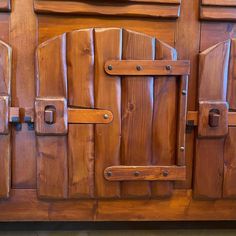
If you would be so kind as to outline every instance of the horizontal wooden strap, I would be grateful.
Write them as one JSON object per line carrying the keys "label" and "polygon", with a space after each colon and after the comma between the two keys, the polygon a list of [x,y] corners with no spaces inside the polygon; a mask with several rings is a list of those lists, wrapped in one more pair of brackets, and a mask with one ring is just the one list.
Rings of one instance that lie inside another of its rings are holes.
{"label": "horizontal wooden strap", "polygon": [[112,122],[113,120],[113,116],[112,112],[107,110],[91,109],[70,108],[69,108],[68,109],[68,123],[74,124],[78,123],[83,124],[107,124]]}
{"label": "horizontal wooden strap", "polygon": [[137,75],[164,75],[162,76],[169,75],[188,75],[190,72],[190,62],[187,60],[179,60],[175,61],[169,60],[110,60],[105,63],[105,71],[110,75],[132,75],[130,76]]}
{"label": "horizontal wooden strap", "polygon": [[142,180],[149,181],[157,181],[155,180],[164,181],[182,181],[186,180],[186,167],[184,166],[178,166],[172,165],[174,166],[112,166],[105,169],[104,174],[105,178],[110,181],[138,181]]}
{"label": "horizontal wooden strap", "polygon": [[[198,126],[198,111],[188,111],[187,117],[187,121],[192,123],[194,126]],[[236,112],[229,112],[228,115],[228,125],[232,127],[232,126],[236,126]]]}

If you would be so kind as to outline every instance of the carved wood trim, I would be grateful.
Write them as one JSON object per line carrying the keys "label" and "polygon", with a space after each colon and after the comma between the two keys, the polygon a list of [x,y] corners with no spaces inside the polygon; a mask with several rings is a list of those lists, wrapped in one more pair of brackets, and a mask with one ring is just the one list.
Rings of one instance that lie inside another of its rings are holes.
{"label": "carved wood trim", "polygon": [[34,8],[36,13],[50,14],[69,14],[98,15],[102,15],[125,16],[131,16],[135,17],[139,16],[161,18],[175,18],[179,17],[180,11],[180,0],[131,0],[124,2],[121,1],[111,4],[110,1],[106,1],[100,4],[91,0],[87,1],[71,1],[39,0],[35,0],[34,4]]}

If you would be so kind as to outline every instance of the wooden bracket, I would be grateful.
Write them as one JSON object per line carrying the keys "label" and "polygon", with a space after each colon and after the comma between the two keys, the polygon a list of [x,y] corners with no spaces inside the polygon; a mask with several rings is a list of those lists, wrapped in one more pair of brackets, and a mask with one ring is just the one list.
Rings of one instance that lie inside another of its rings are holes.
{"label": "wooden bracket", "polygon": [[178,61],[170,60],[110,60],[105,63],[105,67],[104,67],[107,74],[112,75],[121,75],[119,76],[126,75],[157,75],[161,76],[180,75],[189,75],[190,71],[190,61],[186,60],[176,60]]}
{"label": "wooden bracket", "polygon": [[142,180],[147,181],[182,181],[186,180],[186,167],[184,166],[178,166],[172,165],[174,166],[112,166],[105,169],[104,173],[104,177],[109,181],[138,181]]}

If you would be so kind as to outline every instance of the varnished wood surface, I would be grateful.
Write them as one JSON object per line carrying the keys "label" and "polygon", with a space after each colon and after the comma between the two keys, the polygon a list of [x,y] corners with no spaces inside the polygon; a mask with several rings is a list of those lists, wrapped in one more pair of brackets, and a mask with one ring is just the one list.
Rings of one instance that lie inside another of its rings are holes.
{"label": "varnished wood surface", "polygon": [[234,0],[202,0],[202,4],[204,5],[208,5],[223,6],[236,6],[236,1]]}
{"label": "varnished wood surface", "polygon": [[34,8],[37,13],[41,13],[54,14],[56,13],[86,15],[103,15],[110,16],[108,15],[125,16],[131,16],[135,17],[142,16],[147,17],[170,18],[177,18],[179,15],[180,6],[175,4],[171,5],[167,4],[154,4],[151,2],[147,4],[140,4],[139,2],[135,3],[136,2],[126,3],[118,2],[113,5],[104,3],[94,5],[92,1],[91,2],[69,1],[54,1],[36,0],[34,4]]}

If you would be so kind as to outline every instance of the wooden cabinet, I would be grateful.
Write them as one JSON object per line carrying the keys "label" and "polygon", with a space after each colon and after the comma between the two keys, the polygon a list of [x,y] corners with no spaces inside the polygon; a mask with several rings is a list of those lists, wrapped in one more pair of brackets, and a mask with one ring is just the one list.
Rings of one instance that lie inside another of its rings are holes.
{"label": "wooden cabinet", "polygon": [[78,0],[74,1],[52,0],[0,0],[0,199],[0,221],[118,221],[149,220],[153,221],[184,220],[236,220],[235,152],[236,148],[235,131],[236,124],[235,101],[235,66],[236,30],[234,12],[236,5],[235,0],[128,0],[112,1]]}

